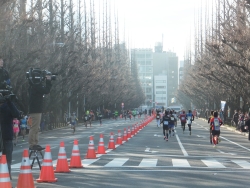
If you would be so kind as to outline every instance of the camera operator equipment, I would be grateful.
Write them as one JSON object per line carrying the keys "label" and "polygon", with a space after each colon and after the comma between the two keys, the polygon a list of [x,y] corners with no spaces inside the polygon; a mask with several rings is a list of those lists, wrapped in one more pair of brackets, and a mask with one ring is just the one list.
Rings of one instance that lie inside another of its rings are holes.
{"label": "camera operator equipment", "polygon": [[29,83],[29,112],[31,120],[31,124],[29,134],[29,149],[35,152],[43,150],[44,148],[39,145],[38,144],[38,134],[41,121],[41,117],[43,109],[43,95],[45,94],[49,94],[51,89],[51,80],[55,80],[56,78],[55,74],[53,74],[50,72],[46,70],[41,70],[37,68],[31,68],[26,74],[26,78],[28,79]]}

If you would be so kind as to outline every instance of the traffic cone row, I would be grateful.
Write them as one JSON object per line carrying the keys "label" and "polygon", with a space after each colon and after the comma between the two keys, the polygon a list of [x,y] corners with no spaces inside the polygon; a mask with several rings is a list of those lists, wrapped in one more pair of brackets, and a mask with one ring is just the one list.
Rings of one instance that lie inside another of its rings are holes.
{"label": "traffic cone row", "polygon": [[[54,172],[61,173],[65,173],[70,172],[69,168],[83,168],[81,161],[80,153],[78,145],[78,140],[74,140],[74,144],[73,146],[72,153],[69,166],[68,163],[66,154],[65,149],[64,142],[61,142],[59,150],[57,163],[55,171],[53,169],[52,159],[51,154],[50,146],[48,145],[46,146],[45,153],[40,174],[39,178],[36,180],[38,183],[47,182],[56,182],[58,178],[55,178]],[[20,173],[18,179],[17,188],[34,188],[34,182],[31,170],[28,152],[27,148],[23,152],[22,165],[21,163]],[[144,128],[149,122],[153,120],[153,118],[148,118],[139,124],[132,125],[132,132],[128,126],[128,132],[124,127],[124,133],[123,138],[119,129],[118,131],[118,136],[115,144],[121,145],[122,141],[126,141],[130,138],[136,135],[140,129]],[[0,188],[11,188],[12,186],[10,180],[10,176],[9,174],[5,154],[0,159]],[[95,151],[94,141],[92,136],[90,136],[89,144],[87,153],[85,159],[96,159],[96,153],[102,154],[106,154],[104,143],[103,134],[100,134],[100,138],[98,147],[96,152]],[[110,138],[108,146],[108,149],[115,149],[114,133],[110,132]]]}

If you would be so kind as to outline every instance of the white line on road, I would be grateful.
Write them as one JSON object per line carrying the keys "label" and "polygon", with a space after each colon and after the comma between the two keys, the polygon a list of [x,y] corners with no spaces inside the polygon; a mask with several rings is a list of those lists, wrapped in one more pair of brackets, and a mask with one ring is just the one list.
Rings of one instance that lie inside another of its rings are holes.
{"label": "white line on road", "polygon": [[139,165],[139,167],[156,167],[157,163],[157,159],[143,159]]}
{"label": "white line on road", "polygon": [[240,147],[249,151],[250,151],[250,149],[247,148],[239,144],[229,140],[224,137],[220,136],[222,138],[228,141],[229,142],[230,142]]}
{"label": "white line on road", "polygon": [[184,155],[184,156],[188,156],[188,154],[184,148],[177,134],[176,133],[176,138],[181,149]]}
{"label": "white line on road", "polygon": [[201,160],[207,167],[212,168],[226,168],[224,165],[217,161],[213,159],[209,159],[211,160]]}
{"label": "white line on road", "polygon": [[114,159],[105,165],[104,167],[121,167],[125,162],[129,160],[129,158],[118,158],[120,159],[117,158],[115,159]]}
{"label": "white line on road", "polygon": [[245,169],[250,169],[250,163],[244,160],[230,160],[233,162]]}
{"label": "white line on road", "polygon": [[188,159],[172,159],[173,166],[176,167],[190,167],[190,165],[187,160]]}

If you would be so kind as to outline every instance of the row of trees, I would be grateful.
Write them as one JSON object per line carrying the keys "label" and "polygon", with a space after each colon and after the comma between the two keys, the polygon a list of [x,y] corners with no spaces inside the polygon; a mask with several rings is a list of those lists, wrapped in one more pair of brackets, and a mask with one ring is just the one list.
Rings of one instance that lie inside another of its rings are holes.
{"label": "row of trees", "polygon": [[79,109],[79,114],[83,113],[84,109],[89,109],[106,108],[110,109],[119,108],[121,103],[125,103],[126,108],[138,107],[144,100],[144,95],[140,86],[137,74],[133,74],[136,67],[131,67],[128,51],[125,44],[120,42],[119,33],[119,23],[116,15],[112,16],[109,5],[107,1],[98,1],[98,7],[94,0],[82,1],[76,1],[70,0],[66,1],[48,0],[13,0],[1,2],[0,11],[0,50],[5,62],[5,66],[10,74],[13,90],[19,99],[20,108],[26,113],[28,113],[28,89],[29,85],[26,79],[26,73],[31,67],[45,69],[58,74],[56,82],[54,80],[51,94],[45,97],[45,111],[54,111],[59,115],[68,110],[69,102],[72,110]]}
{"label": "row of trees", "polygon": [[229,112],[228,110],[231,109],[227,117],[232,116],[234,110],[241,109],[248,112],[250,105],[250,49],[250,24],[249,20],[250,6],[250,1],[242,0],[213,0],[212,13],[206,10],[205,17],[201,18],[204,12],[201,11],[197,25],[195,45],[195,53],[188,52],[185,59],[184,76],[183,83],[182,81],[178,93],[178,99],[190,109],[190,101],[198,108],[220,109],[220,101],[227,101],[225,112]]}

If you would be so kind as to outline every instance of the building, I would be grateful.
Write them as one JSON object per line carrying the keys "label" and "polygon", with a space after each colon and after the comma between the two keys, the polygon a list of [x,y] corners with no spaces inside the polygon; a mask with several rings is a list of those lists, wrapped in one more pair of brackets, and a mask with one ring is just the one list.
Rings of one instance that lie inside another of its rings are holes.
{"label": "building", "polygon": [[166,52],[167,51],[162,51],[163,48],[162,43],[156,43],[155,47],[155,51],[153,54],[153,64],[154,76],[163,74],[167,76],[167,99],[166,103],[169,105],[175,101],[175,94],[178,88],[178,62],[178,58],[176,55],[176,53],[170,51]]}
{"label": "building", "polygon": [[165,107],[165,109],[168,105],[167,100],[167,75],[165,74],[160,75],[154,76],[154,89],[155,103],[155,107],[158,108]]}
{"label": "building", "polygon": [[145,103],[142,105],[146,105],[149,107],[153,107],[153,61],[152,63],[153,54],[152,49],[148,48],[142,49],[132,49],[131,52],[131,62],[133,63],[137,63],[138,73],[138,74],[141,84],[142,87],[146,97]]}

